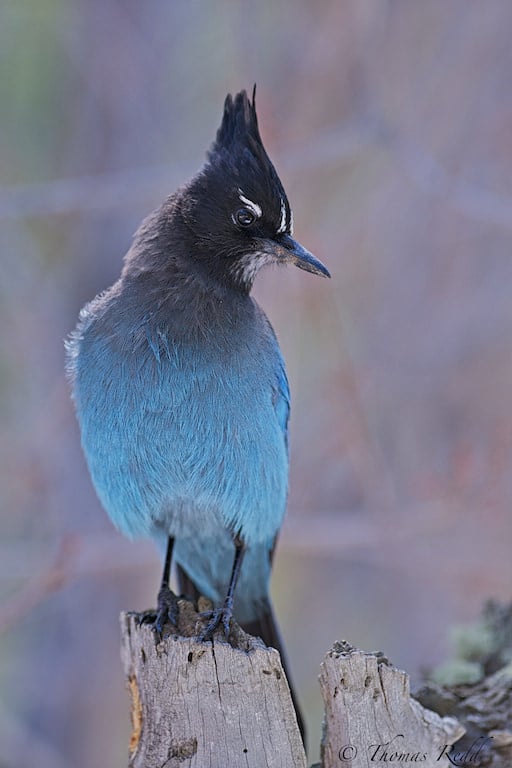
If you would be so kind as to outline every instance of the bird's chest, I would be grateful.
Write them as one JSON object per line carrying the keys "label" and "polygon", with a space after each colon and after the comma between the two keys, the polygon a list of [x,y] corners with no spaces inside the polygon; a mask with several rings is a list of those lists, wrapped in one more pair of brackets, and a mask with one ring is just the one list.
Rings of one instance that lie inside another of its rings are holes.
{"label": "bird's chest", "polygon": [[148,395],[154,389],[160,412],[165,409],[176,422],[176,426],[185,429],[200,429],[205,433],[229,425],[234,432],[248,428],[250,423],[269,416],[278,362],[276,349],[252,329],[244,329],[244,332],[230,337],[226,335],[197,339],[175,340],[162,329],[158,329],[158,346],[149,343],[151,353],[146,353],[147,365],[141,376],[143,389],[141,407],[151,412],[152,404]]}
{"label": "bird's chest", "polygon": [[[133,533],[145,530],[152,520],[161,520],[176,534],[196,516],[201,525],[221,518],[236,527],[243,524],[237,517],[244,508],[258,519],[258,536],[270,538],[284,509],[287,480],[286,426],[279,399],[282,362],[275,338],[268,326],[241,328],[237,334],[200,334],[179,336],[162,322],[124,337],[86,336],[82,340],[76,373],[75,394],[82,431],[82,441],[95,484],[115,523]],[[127,526],[126,510],[134,511]]]}

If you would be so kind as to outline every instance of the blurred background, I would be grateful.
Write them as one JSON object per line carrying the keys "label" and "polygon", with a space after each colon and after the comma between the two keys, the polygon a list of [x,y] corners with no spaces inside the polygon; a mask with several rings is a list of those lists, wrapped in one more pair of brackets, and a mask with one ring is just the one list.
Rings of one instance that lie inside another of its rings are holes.
{"label": "blurred background", "polygon": [[296,237],[328,265],[334,278],[328,282],[291,268],[260,274],[255,292],[278,333],[287,362],[293,399],[289,509],[276,560],[273,592],[295,679],[308,719],[312,760],[317,754],[321,715],[317,673],[322,656],[337,638],[369,650],[381,649],[417,683],[424,669],[443,661],[448,651],[447,626],[476,619],[486,597],[512,598],[512,254],[512,4],[506,0],[472,3],[462,0],[280,0],[264,4],[241,0],[146,0],[3,0],[0,6],[0,260],[0,504],[0,735],[2,768],[90,768],[126,765],[130,707],[119,659],[119,611],[153,606],[161,569],[150,542],[130,543],[114,530],[97,501],[86,470],[64,372],[63,338],[73,329],[80,307],[119,275],[122,258],[141,219],[200,166],[220,121],[225,94],[257,84],[261,133],[294,207]]}

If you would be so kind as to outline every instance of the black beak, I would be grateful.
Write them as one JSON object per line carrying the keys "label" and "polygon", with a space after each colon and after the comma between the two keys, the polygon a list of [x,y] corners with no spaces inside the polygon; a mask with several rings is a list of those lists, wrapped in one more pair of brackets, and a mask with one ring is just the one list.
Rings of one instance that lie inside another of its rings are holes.
{"label": "black beak", "polygon": [[327,278],[331,276],[327,268],[298,242],[288,235],[282,235],[279,239],[279,244],[283,249],[286,255],[285,258],[297,267],[315,275],[322,275]]}
{"label": "black beak", "polygon": [[311,273],[321,275],[325,277],[330,277],[330,274],[326,267],[301,245],[288,234],[277,235],[275,239],[262,240],[258,242],[258,250],[268,253],[273,259],[277,263],[291,262],[301,269]]}

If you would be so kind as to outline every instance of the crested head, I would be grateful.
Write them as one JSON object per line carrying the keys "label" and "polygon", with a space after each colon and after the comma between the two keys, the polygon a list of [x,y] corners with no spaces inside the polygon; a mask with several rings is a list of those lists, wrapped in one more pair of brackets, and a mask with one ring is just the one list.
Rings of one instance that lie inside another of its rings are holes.
{"label": "crested head", "polygon": [[263,145],[258,126],[254,89],[251,101],[245,91],[225,98],[222,120],[214,141],[207,154],[207,162],[195,177],[179,192],[179,209],[192,240],[190,252],[195,263],[212,277],[248,293],[258,270],[265,264],[292,261],[301,267],[300,259],[292,259],[295,242],[291,239],[293,219],[287,196],[277,173]]}
{"label": "crested head", "polygon": [[211,166],[232,179],[240,181],[236,189],[239,201],[247,205],[258,218],[265,216],[277,226],[277,232],[292,232],[293,224],[293,217],[285,191],[277,173],[265,149],[259,132],[255,101],[256,85],[254,85],[251,102],[245,90],[240,92],[233,98],[230,93],[226,96],[222,121],[217,133],[216,138],[208,153],[208,159]]}
{"label": "crested head", "polygon": [[263,153],[266,158],[266,155],[259,132],[255,101],[256,86],[253,87],[252,102],[244,89],[233,97],[229,93],[225,99],[222,121],[217,133],[216,138],[208,154],[210,160],[215,153],[220,153],[224,150],[231,151],[234,146],[250,146],[256,155]]}

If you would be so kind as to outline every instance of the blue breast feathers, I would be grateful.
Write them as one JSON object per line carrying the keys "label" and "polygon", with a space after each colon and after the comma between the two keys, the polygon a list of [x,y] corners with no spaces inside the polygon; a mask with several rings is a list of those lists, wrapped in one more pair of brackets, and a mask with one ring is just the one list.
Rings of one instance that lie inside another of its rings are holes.
{"label": "blue breast feathers", "polygon": [[206,534],[220,526],[242,536],[248,545],[272,541],[282,522],[286,501],[288,468],[287,445],[289,393],[284,364],[274,333],[262,311],[253,303],[249,319],[229,335],[229,344],[223,344],[219,333],[196,338],[195,343],[183,343],[167,324],[145,316],[138,325],[109,324],[108,311],[103,314],[86,311],[69,346],[75,400],[85,454],[97,493],[115,525],[129,536],[153,536],[162,531],[177,538],[189,536],[191,529]]}

